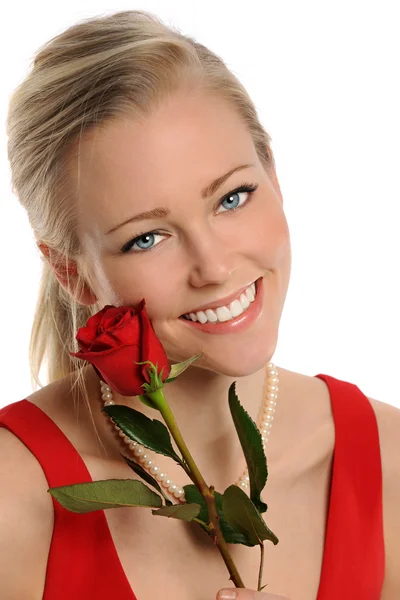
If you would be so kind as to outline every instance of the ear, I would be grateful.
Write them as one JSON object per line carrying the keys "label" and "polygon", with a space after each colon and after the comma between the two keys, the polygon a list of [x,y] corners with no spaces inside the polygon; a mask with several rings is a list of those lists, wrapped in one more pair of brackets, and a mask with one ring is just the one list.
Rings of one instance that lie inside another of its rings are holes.
{"label": "ear", "polygon": [[[80,304],[88,306],[96,303],[98,300],[96,296],[89,286],[85,282],[82,288],[82,277],[80,277],[78,267],[75,261],[69,261],[68,268],[66,262],[62,255],[42,242],[37,242],[37,246],[48,262],[55,276],[63,288]],[[80,281],[80,289],[77,288]]]}

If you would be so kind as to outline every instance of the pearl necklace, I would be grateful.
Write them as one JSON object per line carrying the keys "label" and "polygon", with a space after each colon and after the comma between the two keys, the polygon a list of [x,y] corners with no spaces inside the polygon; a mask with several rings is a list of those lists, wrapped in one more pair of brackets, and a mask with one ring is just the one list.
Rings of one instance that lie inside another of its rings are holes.
{"label": "pearl necklace", "polygon": [[[112,422],[116,431],[136,458],[136,462],[140,462],[141,466],[161,484],[165,490],[176,499],[183,503],[185,502],[185,493],[183,488],[175,484],[165,471],[162,471],[155,461],[157,454],[149,454],[149,450],[127,436],[116,424]],[[279,379],[277,367],[272,363],[268,363],[266,368],[267,372],[264,390],[264,402],[261,411],[258,428],[261,434],[264,451],[268,440],[273,421],[278,393]],[[100,381],[101,389],[104,406],[114,405],[112,389],[101,380]],[[249,482],[248,469],[246,468],[242,475],[235,484],[245,490],[249,489]]]}

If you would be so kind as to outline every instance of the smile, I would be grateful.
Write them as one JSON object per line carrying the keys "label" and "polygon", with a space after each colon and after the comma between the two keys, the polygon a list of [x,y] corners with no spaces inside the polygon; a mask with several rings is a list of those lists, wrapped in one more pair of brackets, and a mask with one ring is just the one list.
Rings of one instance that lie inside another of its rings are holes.
{"label": "smile", "polygon": [[217,306],[213,305],[211,309],[200,310],[193,313],[182,315],[179,319],[182,325],[203,334],[208,334],[221,335],[245,332],[259,321],[264,313],[264,285],[268,285],[265,277],[261,277],[239,293],[238,297],[230,302],[228,306]]}
{"label": "smile", "polygon": [[221,323],[229,321],[236,318],[248,310],[249,306],[254,302],[256,295],[256,286],[254,282],[249,286],[234,300],[229,305],[216,307],[212,309],[208,309],[204,311],[192,312],[181,316],[181,318],[202,324],[209,323]]}

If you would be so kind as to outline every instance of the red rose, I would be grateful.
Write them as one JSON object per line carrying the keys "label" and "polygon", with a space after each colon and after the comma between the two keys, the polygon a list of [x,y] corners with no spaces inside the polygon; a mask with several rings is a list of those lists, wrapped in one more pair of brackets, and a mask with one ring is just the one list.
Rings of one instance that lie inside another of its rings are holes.
{"label": "red rose", "polygon": [[147,314],[145,307],[145,299],[135,307],[128,306],[116,307],[108,304],[100,311],[88,319],[86,326],[79,329],[76,337],[81,351],[70,355],[86,360],[92,364],[99,375],[112,389],[125,396],[136,396],[144,393],[142,383],[150,383],[148,372],[149,365],[137,365],[138,362],[151,361],[157,368],[158,373],[163,369],[161,378],[164,382],[170,372],[170,366],[162,344],[156,335]]}

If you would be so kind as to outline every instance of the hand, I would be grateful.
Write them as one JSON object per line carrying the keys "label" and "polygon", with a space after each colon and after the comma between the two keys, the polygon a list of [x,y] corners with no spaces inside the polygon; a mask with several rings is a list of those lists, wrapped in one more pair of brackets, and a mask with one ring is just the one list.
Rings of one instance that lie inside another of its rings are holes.
{"label": "hand", "polygon": [[258,591],[242,588],[228,588],[226,589],[221,589],[216,596],[217,600],[290,600],[289,598],[278,595],[261,592],[256,592]]}

